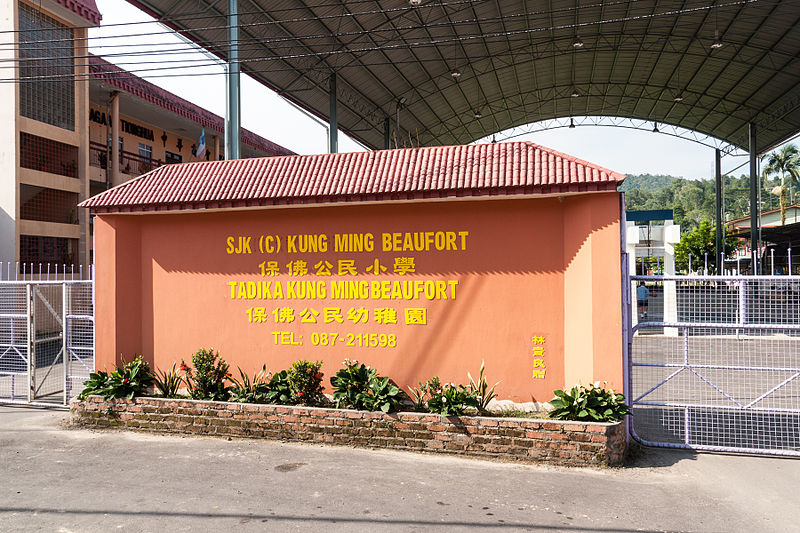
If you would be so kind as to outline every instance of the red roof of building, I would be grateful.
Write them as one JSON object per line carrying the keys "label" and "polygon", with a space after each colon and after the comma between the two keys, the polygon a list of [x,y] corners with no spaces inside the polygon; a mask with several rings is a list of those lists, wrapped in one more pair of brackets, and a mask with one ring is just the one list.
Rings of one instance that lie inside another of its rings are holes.
{"label": "red roof of building", "polygon": [[[729,225],[733,225],[738,222],[746,221],[750,222],[751,217],[748,213],[748,215],[730,220],[725,223]],[[770,210],[762,211],[760,214],[761,216],[773,213],[780,212],[780,208]],[[787,205],[785,208],[787,211],[791,209],[800,209],[800,205],[794,204],[792,205]],[[748,228],[750,226],[744,226]]]}
{"label": "red roof of building", "polygon": [[100,25],[102,17],[98,9],[94,0],[54,0],[59,4],[88,21],[95,25]]}
{"label": "red roof of building", "polygon": [[[89,71],[94,78],[102,80],[117,88],[171,112],[189,119],[210,130],[224,133],[224,122],[223,118],[169,92],[99,57],[89,54]],[[242,128],[240,132],[241,142],[266,153],[271,156],[294,155],[293,152],[254,133]]]}
{"label": "red roof of building", "polygon": [[552,194],[565,194],[615,190],[626,176],[526,141],[505,143],[392,150],[189,163],[164,166],[80,203],[98,213],[212,209],[282,205],[427,199],[454,197]]}

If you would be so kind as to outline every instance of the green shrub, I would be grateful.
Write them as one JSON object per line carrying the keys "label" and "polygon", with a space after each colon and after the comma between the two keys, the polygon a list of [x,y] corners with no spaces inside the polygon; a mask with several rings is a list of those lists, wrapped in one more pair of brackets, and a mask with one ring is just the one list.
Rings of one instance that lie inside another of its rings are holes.
{"label": "green shrub", "polygon": [[165,371],[158,369],[152,375],[155,386],[160,396],[166,398],[178,398],[178,391],[183,382],[183,379],[176,367],[176,363],[173,363],[171,368]]}
{"label": "green shrub", "polygon": [[77,396],[78,400],[84,401],[89,395],[101,395],[106,397],[106,390],[109,377],[108,373],[103,371],[98,371],[90,374],[88,380],[83,382],[84,387],[80,394]]}
{"label": "green shrub", "polygon": [[245,372],[238,368],[240,379],[230,378],[230,380],[233,384],[229,391],[231,401],[243,403],[267,403],[269,390],[268,383],[270,377],[265,364],[251,379]]}
{"label": "green shrub", "polygon": [[427,400],[430,396],[430,391],[441,391],[441,384],[439,378],[436,376],[427,381],[418,383],[418,387],[409,386],[410,396],[414,404],[414,410],[419,411],[423,411],[427,410],[426,404]]}
{"label": "green shrub", "polygon": [[271,376],[267,386],[266,399],[266,403],[285,405],[290,405],[295,403],[293,397],[292,387],[289,378],[289,374],[287,370],[283,370]]}
{"label": "green shrub", "polygon": [[620,420],[626,415],[630,413],[629,407],[625,404],[623,395],[615,393],[613,389],[604,389],[598,382],[587,387],[578,384],[568,392],[561,390],[554,390],[555,398],[549,402],[553,408],[549,413],[550,418],[566,420],[607,422]]}
{"label": "green shrub", "polygon": [[330,380],[334,388],[333,397],[337,407],[348,407],[361,410],[389,412],[395,410],[402,401],[401,392],[399,388],[389,381],[388,377],[377,375],[377,370],[355,361],[348,360],[344,361],[345,368],[340,369]]}
{"label": "green shrub", "polygon": [[153,382],[148,363],[142,360],[141,355],[137,355],[131,362],[127,363],[122,359],[122,366],[117,368],[109,374],[102,371],[90,374],[89,380],[84,383],[84,390],[78,395],[78,400],[85,400],[88,396],[93,394],[102,395],[105,399],[122,398],[130,399],[144,394]]}
{"label": "green shrub", "polygon": [[483,360],[480,369],[477,384],[468,371],[467,375],[470,383],[469,386],[470,390],[474,392],[478,400],[477,410],[481,413],[488,413],[487,408],[489,403],[496,395],[494,392],[495,388],[500,382],[495,383],[490,389],[489,387],[484,373],[485,369],[485,363]]}
{"label": "green shrub", "polygon": [[313,363],[306,360],[299,360],[292,364],[288,372],[288,378],[292,389],[293,403],[305,405],[318,405],[324,403],[324,396],[322,390],[322,381],[323,375],[320,371],[322,364],[321,360]]}
{"label": "green shrub", "polygon": [[479,402],[477,393],[464,385],[448,383],[437,389],[432,390],[428,389],[429,397],[427,403],[427,407],[430,412],[439,414],[443,416],[458,415],[463,415],[466,409],[471,407],[477,409]]}
{"label": "green shrub", "polygon": [[228,400],[228,387],[225,386],[225,380],[231,377],[228,372],[229,366],[213,349],[201,349],[192,356],[192,367],[187,366],[183,360],[180,368],[185,374],[185,379],[191,398],[201,400],[224,401]]}

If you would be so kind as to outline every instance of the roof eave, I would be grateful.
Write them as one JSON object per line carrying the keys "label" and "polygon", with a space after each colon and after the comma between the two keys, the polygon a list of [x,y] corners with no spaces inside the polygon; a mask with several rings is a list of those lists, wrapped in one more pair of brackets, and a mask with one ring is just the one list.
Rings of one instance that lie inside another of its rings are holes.
{"label": "roof eave", "polygon": [[434,191],[415,191],[343,196],[318,196],[301,198],[289,197],[228,200],[202,201],[182,203],[177,202],[118,206],[114,205],[92,205],[91,199],[81,202],[78,207],[88,208],[92,214],[102,215],[111,214],[135,214],[177,212],[198,212],[214,210],[295,207],[322,207],[340,205],[430,201],[440,201],[452,199],[469,200],[492,199],[513,199],[575,195],[602,192],[617,192],[617,188],[621,181],[596,182],[509,187],[486,189],[466,189]]}

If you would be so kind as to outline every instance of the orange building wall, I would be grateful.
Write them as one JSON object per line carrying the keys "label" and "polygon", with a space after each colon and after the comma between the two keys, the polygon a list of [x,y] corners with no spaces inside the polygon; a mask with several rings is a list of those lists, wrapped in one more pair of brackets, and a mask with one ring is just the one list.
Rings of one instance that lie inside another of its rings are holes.
{"label": "orange building wall", "polygon": [[[214,347],[231,365],[252,372],[264,363],[275,372],[299,359],[322,360],[326,380],[348,358],[366,362],[404,387],[438,375],[445,381],[465,383],[467,370],[475,376],[483,359],[491,382],[501,380],[497,397],[517,401],[549,401],[553,389],[600,379],[622,388],[619,211],[619,197],[615,192],[554,198],[390,204],[176,214],[102,215],[96,218],[96,367],[110,367],[118,357],[140,353],[161,369],[186,359],[199,347]],[[456,299],[426,301],[366,300],[232,300],[228,281],[330,281],[347,279],[388,280],[457,280]],[[382,232],[468,231],[466,251],[380,252]],[[288,276],[260,277],[258,263],[277,259],[283,273],[288,262],[301,259],[311,267],[320,261],[355,260],[359,277]],[[261,255],[257,235],[327,234],[330,238],[328,253],[289,254]],[[312,346],[312,333],[395,333],[397,347]],[[339,253],[332,251],[334,233],[373,233],[376,237],[375,253]],[[272,311],[276,307],[320,310],[319,324],[275,323]],[[544,336],[545,379],[534,379],[533,336]],[[227,254],[227,237],[254,236],[251,254]],[[405,325],[403,308],[424,306],[428,314],[428,325]],[[413,257],[417,272],[400,276],[391,273],[395,257]],[[374,308],[391,307],[398,310],[398,324],[374,323]],[[322,324],[322,307],[342,307],[344,324]],[[363,307],[369,312],[369,322],[354,324],[346,319],[347,309]],[[268,322],[248,323],[247,308],[266,307]],[[274,331],[290,331],[301,345],[276,345]],[[364,272],[376,259],[389,270],[380,277]]]}

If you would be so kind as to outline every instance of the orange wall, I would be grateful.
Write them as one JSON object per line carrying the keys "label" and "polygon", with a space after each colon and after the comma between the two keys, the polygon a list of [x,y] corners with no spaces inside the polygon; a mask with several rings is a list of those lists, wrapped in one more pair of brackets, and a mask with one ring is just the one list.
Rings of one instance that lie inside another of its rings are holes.
{"label": "orange wall", "polygon": [[[266,363],[270,370],[280,370],[299,358],[323,361],[326,381],[346,357],[368,363],[404,387],[438,374],[444,381],[465,382],[467,370],[475,376],[483,359],[491,382],[503,380],[497,389],[499,398],[520,401],[548,401],[554,388],[601,379],[622,387],[619,216],[619,199],[616,192],[556,198],[392,204],[156,215],[100,215],[95,224],[97,266],[97,367],[110,366],[122,353],[127,358],[138,352],[162,369],[189,357],[199,347],[215,347],[230,364],[251,372]],[[458,281],[455,300],[335,300],[331,299],[265,300],[231,299],[230,281],[288,282],[305,280],[326,282],[349,280],[423,280]],[[382,252],[380,235],[384,232],[468,231],[465,250],[414,252]],[[313,333],[364,334],[396,334],[397,347],[312,346]],[[355,260],[358,276],[290,276],[286,271],[287,262],[304,260],[310,267],[323,260],[336,265],[339,260]],[[356,253],[334,252],[333,234],[374,233],[376,251]],[[330,239],[327,253],[286,253],[287,235],[326,234]],[[545,379],[533,379],[533,336],[544,336]],[[227,253],[227,237],[251,236],[252,255]],[[276,235],[283,240],[280,254],[261,254],[258,249],[259,235]],[[395,257],[413,257],[417,272],[402,276],[391,273]],[[405,325],[404,308],[426,308],[428,325]],[[374,321],[375,308],[396,308],[398,324],[379,324]],[[291,307],[298,316],[294,323],[275,323],[272,311],[277,307]],[[322,324],[322,307],[342,308],[344,323]],[[258,265],[263,261],[278,260],[282,273],[275,277],[261,277]],[[348,309],[364,307],[370,315],[367,323],[354,323],[346,319]],[[250,324],[246,310],[264,306],[269,321]],[[300,323],[299,312],[307,307],[321,312],[317,324]],[[289,331],[300,345],[275,345],[275,331]],[[377,260],[389,269],[379,277],[364,271]]]}

